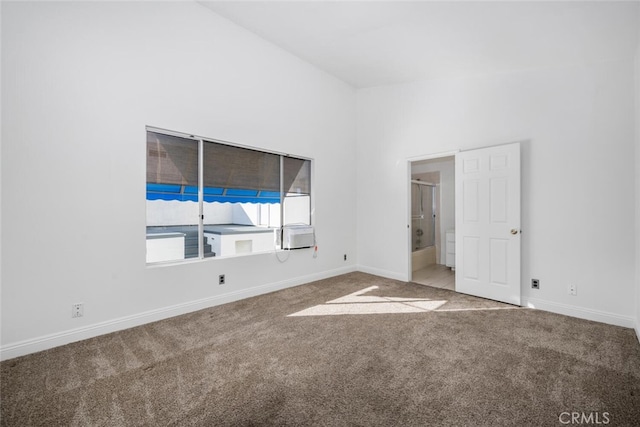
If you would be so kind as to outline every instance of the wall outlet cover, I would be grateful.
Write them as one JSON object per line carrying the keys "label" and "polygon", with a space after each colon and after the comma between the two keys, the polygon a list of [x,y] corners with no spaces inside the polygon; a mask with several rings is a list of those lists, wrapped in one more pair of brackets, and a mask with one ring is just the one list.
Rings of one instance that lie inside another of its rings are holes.
{"label": "wall outlet cover", "polygon": [[75,303],[77,304],[72,304],[72,313],[71,318],[76,318],[83,317],[84,311],[83,303]]}

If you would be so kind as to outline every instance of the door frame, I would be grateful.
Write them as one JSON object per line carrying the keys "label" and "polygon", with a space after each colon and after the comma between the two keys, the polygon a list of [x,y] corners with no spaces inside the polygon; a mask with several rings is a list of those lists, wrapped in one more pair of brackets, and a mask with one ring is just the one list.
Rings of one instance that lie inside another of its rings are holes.
{"label": "door frame", "polygon": [[456,157],[454,156],[462,150],[459,149],[451,151],[441,152],[406,158],[406,192],[407,196],[406,201],[406,212],[405,216],[407,220],[406,245],[405,245],[408,256],[407,265],[407,281],[410,282],[413,276],[412,263],[412,258],[411,213],[411,185],[412,163],[421,161],[437,159],[448,157]]}
{"label": "door frame", "polygon": [[[415,156],[406,158],[406,173],[405,178],[406,203],[405,210],[407,222],[406,242],[405,246],[407,255],[407,268],[406,272],[407,282],[410,282],[413,276],[411,250],[412,246],[411,231],[411,174],[412,170],[411,166],[413,162],[449,157],[453,156],[455,158],[458,153],[465,151],[469,151],[479,149],[495,147],[511,144],[516,142],[521,144],[520,160],[521,166],[520,174],[521,174],[520,180],[521,190],[522,192],[522,163],[523,159],[522,152],[522,143],[527,140],[518,139],[510,142],[499,143],[468,148]],[[523,301],[522,286],[522,268],[520,271],[520,294],[521,300],[520,305]],[[522,221],[522,198],[520,202],[521,207],[520,230],[523,226]],[[456,204],[455,212],[457,216],[460,207]],[[520,263],[522,264],[522,251]],[[457,271],[459,266],[455,266]],[[455,182],[455,173],[454,175],[454,184]]]}

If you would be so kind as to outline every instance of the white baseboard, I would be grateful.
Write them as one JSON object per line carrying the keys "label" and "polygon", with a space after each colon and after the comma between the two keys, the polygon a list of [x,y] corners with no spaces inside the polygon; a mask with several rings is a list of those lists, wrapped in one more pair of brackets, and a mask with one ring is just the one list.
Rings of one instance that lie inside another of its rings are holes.
{"label": "white baseboard", "polygon": [[636,336],[637,336],[639,343],[640,341],[640,323],[637,323],[635,328]]}
{"label": "white baseboard", "polygon": [[358,265],[357,267],[357,271],[366,273],[386,278],[396,280],[407,282],[408,280],[406,276],[396,272],[380,269],[373,267]]}
{"label": "white baseboard", "polygon": [[5,345],[0,348],[0,360],[6,360],[109,333],[188,313],[207,308],[283,289],[356,271],[356,266],[349,266],[272,283],[266,284],[179,304],[106,321],[78,328]]}
{"label": "white baseboard", "polygon": [[607,312],[568,305],[535,298],[523,298],[521,302],[521,306],[533,308],[578,318],[619,326],[631,328],[635,328],[640,340],[640,335],[634,318],[630,316],[629,317]]}

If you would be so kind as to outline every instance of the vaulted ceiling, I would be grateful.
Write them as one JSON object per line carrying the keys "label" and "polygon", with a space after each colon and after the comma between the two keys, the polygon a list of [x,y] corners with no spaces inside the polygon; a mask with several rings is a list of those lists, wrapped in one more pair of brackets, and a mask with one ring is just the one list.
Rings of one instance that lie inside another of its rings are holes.
{"label": "vaulted ceiling", "polygon": [[206,7],[321,69],[358,88],[399,83],[415,80],[503,72],[514,70],[633,58],[638,44],[639,15],[640,3],[633,1],[620,2],[604,1],[533,2],[513,1],[500,2],[366,1],[199,1]]}

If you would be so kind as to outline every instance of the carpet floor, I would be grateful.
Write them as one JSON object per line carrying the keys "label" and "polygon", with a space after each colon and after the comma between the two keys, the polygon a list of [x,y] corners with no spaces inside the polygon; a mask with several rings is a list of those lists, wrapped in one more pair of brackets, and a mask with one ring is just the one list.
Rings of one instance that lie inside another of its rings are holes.
{"label": "carpet floor", "polygon": [[362,273],[349,274],[223,305],[2,362],[0,381],[2,426],[134,426],[139,425],[218,426],[563,426],[575,419],[587,423],[637,427],[640,422],[640,346],[633,330],[529,309],[518,308],[445,290],[382,278]]}

